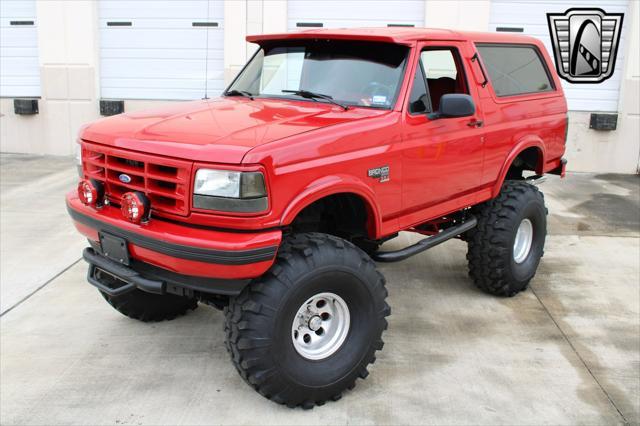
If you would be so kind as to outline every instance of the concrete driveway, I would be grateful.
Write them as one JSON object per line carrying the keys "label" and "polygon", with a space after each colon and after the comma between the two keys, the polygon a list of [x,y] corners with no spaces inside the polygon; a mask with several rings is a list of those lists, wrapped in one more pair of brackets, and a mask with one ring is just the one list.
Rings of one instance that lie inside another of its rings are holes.
{"label": "concrete driveway", "polygon": [[[341,400],[309,411],[291,410],[267,401],[247,386],[236,373],[223,347],[222,313],[206,306],[174,321],[147,325],[131,320],[111,309],[85,280],[86,265],[79,260],[84,241],[75,233],[65,211],[62,194],[75,185],[75,172],[71,159],[2,155],[1,222],[0,423],[7,424],[455,424],[640,424],[640,178],[634,176],[573,174],[563,181],[553,178],[543,185],[550,213],[549,235],[544,259],[529,291],[507,300],[488,296],[474,289],[466,274],[465,244],[454,240],[402,263],[379,266],[387,278],[392,313],[385,346],[369,375]],[[405,233],[387,245],[398,248],[418,237]]]}

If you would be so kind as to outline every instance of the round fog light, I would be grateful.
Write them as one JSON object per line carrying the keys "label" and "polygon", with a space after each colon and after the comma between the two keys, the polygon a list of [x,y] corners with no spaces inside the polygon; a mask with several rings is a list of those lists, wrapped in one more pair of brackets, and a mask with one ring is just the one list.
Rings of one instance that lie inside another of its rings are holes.
{"label": "round fog light", "polygon": [[101,183],[92,179],[90,180],[86,179],[82,179],[78,184],[77,190],[78,192],[78,196],[81,202],[86,205],[92,205],[94,206],[100,203],[100,201],[103,195],[103,187]]}
{"label": "round fog light", "polygon": [[149,211],[149,200],[145,195],[139,192],[127,192],[122,196],[121,203],[121,211],[124,217],[132,222],[137,223],[147,219]]}

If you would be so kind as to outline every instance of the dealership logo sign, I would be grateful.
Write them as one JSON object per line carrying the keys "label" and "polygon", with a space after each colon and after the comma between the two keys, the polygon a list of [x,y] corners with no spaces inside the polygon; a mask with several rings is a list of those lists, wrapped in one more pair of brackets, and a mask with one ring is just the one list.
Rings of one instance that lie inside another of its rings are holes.
{"label": "dealership logo sign", "polygon": [[572,83],[599,83],[611,77],[613,73],[624,14],[609,14],[601,9],[583,8],[571,8],[563,14],[547,13],[548,24],[554,52],[557,70],[560,77]]}

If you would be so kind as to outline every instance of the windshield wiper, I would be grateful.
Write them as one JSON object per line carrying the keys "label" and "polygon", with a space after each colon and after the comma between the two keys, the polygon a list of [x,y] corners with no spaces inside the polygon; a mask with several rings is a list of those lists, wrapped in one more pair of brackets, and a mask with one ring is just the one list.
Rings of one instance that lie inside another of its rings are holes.
{"label": "windshield wiper", "polygon": [[313,92],[305,90],[282,90],[283,93],[288,93],[310,99],[322,99],[327,101],[344,109],[345,111],[348,110],[348,106],[334,100],[331,96],[323,94]]}
{"label": "windshield wiper", "polygon": [[251,92],[233,89],[224,93],[225,96],[241,96],[251,98],[249,99],[254,100],[254,96]]}

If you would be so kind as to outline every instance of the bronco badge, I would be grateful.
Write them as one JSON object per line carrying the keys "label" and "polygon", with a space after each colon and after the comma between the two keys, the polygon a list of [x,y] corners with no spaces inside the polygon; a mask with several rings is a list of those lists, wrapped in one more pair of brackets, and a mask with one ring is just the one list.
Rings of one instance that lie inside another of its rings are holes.
{"label": "bronco badge", "polygon": [[595,8],[570,8],[564,14],[548,13],[547,18],[554,52],[557,71],[560,77],[572,83],[599,83],[611,77],[613,73],[624,14],[608,14],[604,10]]}
{"label": "bronco badge", "polygon": [[389,166],[384,166],[380,167],[374,168],[368,170],[368,177],[370,177],[375,179],[379,179],[380,183],[386,182],[390,180],[389,175],[389,170],[390,170]]}

